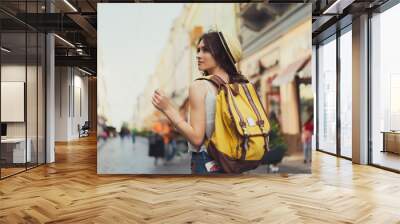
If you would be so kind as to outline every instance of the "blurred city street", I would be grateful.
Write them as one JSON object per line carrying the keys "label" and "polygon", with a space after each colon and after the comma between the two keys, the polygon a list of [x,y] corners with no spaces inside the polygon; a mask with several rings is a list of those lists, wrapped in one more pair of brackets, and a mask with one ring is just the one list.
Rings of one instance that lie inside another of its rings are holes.
{"label": "blurred city street", "polygon": [[[116,137],[108,140],[98,148],[98,173],[101,174],[190,174],[190,157],[188,153],[181,153],[179,156],[175,156],[172,160],[167,162],[163,159],[159,158],[156,166],[154,163],[155,159],[148,156],[149,152],[149,146],[147,138],[137,136],[134,144],[131,138],[124,138]],[[309,173],[311,172],[309,164],[304,164],[302,155],[298,154],[283,159],[282,163],[278,165],[280,173]],[[256,174],[267,173],[267,165],[260,165],[257,169],[246,172]]]}
{"label": "blurred city street", "polygon": [[155,159],[153,157],[149,157],[149,146],[147,138],[141,137],[136,137],[135,143],[132,142],[132,139],[127,137],[122,139],[118,137],[108,139],[101,147],[98,147],[98,165],[97,169],[99,174],[190,174],[190,162],[188,153],[183,153],[179,156],[175,156],[172,160],[165,163],[163,159],[159,158],[156,166],[154,163]]}

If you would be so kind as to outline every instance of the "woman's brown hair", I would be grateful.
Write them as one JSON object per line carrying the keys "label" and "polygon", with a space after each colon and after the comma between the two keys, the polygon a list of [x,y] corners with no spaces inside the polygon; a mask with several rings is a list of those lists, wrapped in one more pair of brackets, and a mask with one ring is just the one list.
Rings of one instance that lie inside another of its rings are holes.
{"label": "woman's brown hair", "polygon": [[[204,34],[199,38],[198,45],[202,39],[206,49],[208,49],[211,54],[217,63],[229,76],[230,82],[233,83],[247,83],[248,81],[236,68],[225,49],[217,32],[218,31],[213,31]],[[208,75],[208,71],[204,71],[204,75]]]}

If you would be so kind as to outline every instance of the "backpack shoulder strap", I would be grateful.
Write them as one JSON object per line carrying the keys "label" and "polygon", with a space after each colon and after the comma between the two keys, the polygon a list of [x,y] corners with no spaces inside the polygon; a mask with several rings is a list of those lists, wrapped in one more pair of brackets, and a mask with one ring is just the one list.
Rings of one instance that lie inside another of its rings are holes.
{"label": "backpack shoulder strap", "polygon": [[210,78],[214,81],[220,85],[224,85],[227,84],[223,79],[216,75],[211,75]]}
{"label": "backpack shoulder strap", "polygon": [[195,79],[198,80],[206,80],[210,82],[215,86],[216,86],[219,91],[226,83],[222,79],[217,76],[213,75],[208,75],[210,76],[205,76]]}

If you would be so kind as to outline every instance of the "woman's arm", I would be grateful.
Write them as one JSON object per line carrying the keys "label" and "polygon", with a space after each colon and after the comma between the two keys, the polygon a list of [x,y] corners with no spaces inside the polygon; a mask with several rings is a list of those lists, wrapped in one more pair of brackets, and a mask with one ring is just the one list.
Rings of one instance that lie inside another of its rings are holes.
{"label": "woman's arm", "polygon": [[171,122],[177,129],[191,144],[197,148],[199,148],[203,142],[205,134],[206,119],[205,110],[205,106],[204,101],[205,99],[206,89],[202,81],[196,81],[189,87],[189,93],[190,119],[189,123],[184,120],[179,114],[179,111],[175,108],[172,105],[167,97],[159,91],[156,91],[153,97],[153,105],[165,114]]}

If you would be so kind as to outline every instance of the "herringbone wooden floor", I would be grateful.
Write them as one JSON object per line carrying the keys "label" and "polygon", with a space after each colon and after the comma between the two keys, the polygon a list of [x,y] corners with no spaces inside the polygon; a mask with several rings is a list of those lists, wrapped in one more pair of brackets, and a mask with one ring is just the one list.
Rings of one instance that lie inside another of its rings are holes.
{"label": "herringbone wooden floor", "polygon": [[40,167],[7,179],[0,181],[0,223],[211,223],[381,223],[400,223],[400,175],[368,166],[352,165],[350,161],[340,159],[321,153],[313,153],[312,175],[288,175],[217,177],[162,176],[131,176],[127,175],[109,176],[97,176],[96,171],[96,140],[92,137],[67,144],[58,144],[56,148],[56,163]]}

